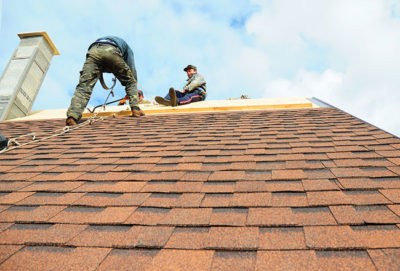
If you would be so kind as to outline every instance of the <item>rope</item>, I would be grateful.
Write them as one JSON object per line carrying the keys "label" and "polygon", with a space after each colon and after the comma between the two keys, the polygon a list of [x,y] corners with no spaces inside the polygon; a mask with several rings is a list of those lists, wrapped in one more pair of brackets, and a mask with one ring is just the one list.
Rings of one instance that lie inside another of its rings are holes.
{"label": "rope", "polygon": [[[99,120],[102,120],[106,118],[102,117],[97,118],[98,113],[100,113],[101,109],[98,111],[85,121],[72,127],[68,126],[66,126],[60,129],[55,130],[52,135],[48,136],[38,139],[36,139],[37,137],[36,133],[33,132],[13,138],[9,140],[6,148],[0,151],[0,154],[3,153],[10,151],[14,149],[28,145],[28,144],[37,143],[54,137],[59,136],[87,125],[90,125]],[[105,111],[105,106],[110,95],[114,96],[113,89],[115,85],[115,82],[112,87],[107,89],[110,89],[110,92],[104,102],[101,108]],[[18,140],[25,137],[29,137],[27,136],[32,136],[32,140],[22,144],[17,141],[18,138]],[[112,116],[115,117],[115,114]],[[9,147],[12,146],[14,147]]]}

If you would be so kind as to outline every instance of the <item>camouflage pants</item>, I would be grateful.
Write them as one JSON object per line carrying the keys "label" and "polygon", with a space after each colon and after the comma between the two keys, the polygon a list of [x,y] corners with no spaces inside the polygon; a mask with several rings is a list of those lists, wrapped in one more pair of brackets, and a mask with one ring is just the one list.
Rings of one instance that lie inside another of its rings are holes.
{"label": "camouflage pants", "polygon": [[102,72],[112,72],[124,87],[125,86],[126,93],[130,99],[130,107],[136,109],[138,106],[137,81],[135,77],[133,76],[129,67],[123,59],[120,50],[112,45],[104,44],[96,44],[91,47],[86,56],[86,60],[81,72],[79,81],[67,112],[67,117],[72,117],[78,120],[81,118],[82,114],[88,103],[94,87],[99,77]]}

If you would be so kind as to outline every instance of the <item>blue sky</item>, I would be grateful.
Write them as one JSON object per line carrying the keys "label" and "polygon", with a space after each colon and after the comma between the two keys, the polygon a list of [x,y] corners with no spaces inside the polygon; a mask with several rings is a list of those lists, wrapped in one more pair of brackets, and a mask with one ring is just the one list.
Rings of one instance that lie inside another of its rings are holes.
{"label": "blue sky", "polygon": [[[144,90],[152,95],[165,95],[170,85],[180,89],[186,80],[186,74],[181,69],[188,64],[195,64],[208,82],[208,99],[227,99],[246,94],[253,98],[272,97],[316,97],[400,137],[399,109],[400,103],[400,0],[303,0],[221,0],[217,1],[147,0],[126,1],[120,0],[67,0],[0,0],[0,72],[4,69],[19,42],[18,33],[46,30],[61,54],[54,57],[33,109],[65,108],[69,106],[89,44],[102,35],[116,35],[125,39],[134,51],[139,84]],[[94,105],[102,102],[108,93],[97,84],[89,104]],[[116,97],[124,96],[124,89],[117,83]],[[111,75],[105,78],[110,81]]]}

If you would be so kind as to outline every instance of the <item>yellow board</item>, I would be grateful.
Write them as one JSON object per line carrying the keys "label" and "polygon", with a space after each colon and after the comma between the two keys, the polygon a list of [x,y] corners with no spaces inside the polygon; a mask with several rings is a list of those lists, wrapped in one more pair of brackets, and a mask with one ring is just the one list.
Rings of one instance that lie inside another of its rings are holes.
{"label": "yellow board", "polygon": [[[202,112],[225,111],[229,111],[252,110],[257,110],[280,109],[306,108],[312,108],[312,103],[301,103],[299,104],[290,104],[268,105],[262,105],[240,106],[214,107],[185,108],[177,107],[169,107],[158,109],[153,109],[143,110],[147,114],[153,114],[176,113],[189,113]],[[110,116],[114,115],[119,116],[127,116],[131,115],[131,111],[125,110],[117,112],[101,112],[96,115],[99,116]],[[83,113],[82,118],[88,118],[90,117],[95,113]]]}

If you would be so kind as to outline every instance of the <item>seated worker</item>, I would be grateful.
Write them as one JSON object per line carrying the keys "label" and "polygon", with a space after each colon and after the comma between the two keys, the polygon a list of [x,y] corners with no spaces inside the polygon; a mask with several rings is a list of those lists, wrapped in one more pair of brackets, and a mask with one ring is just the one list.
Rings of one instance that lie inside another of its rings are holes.
{"label": "seated worker", "polygon": [[193,65],[189,65],[183,69],[187,74],[188,77],[187,82],[183,88],[183,90],[176,90],[171,87],[168,94],[163,98],[159,96],[156,96],[155,99],[157,103],[168,106],[174,106],[188,104],[192,102],[202,101],[206,99],[206,82],[203,76],[197,73],[197,68]]}

